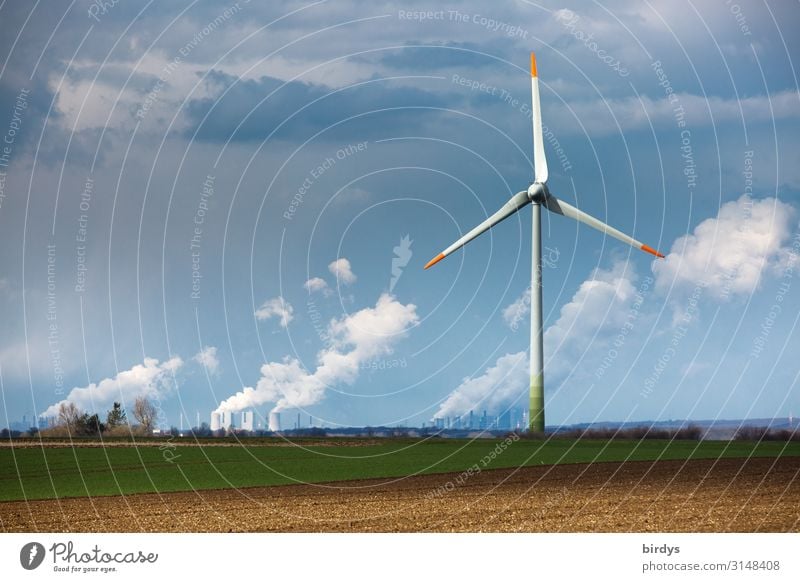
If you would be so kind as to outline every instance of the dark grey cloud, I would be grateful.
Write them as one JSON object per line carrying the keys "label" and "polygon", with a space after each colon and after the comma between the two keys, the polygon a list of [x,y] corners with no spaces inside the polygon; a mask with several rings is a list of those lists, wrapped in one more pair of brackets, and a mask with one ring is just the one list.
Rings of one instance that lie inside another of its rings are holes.
{"label": "dark grey cloud", "polygon": [[323,130],[320,139],[362,139],[396,135],[397,130],[419,129],[437,115],[436,111],[418,108],[457,108],[461,99],[451,93],[433,92],[414,87],[398,86],[390,81],[378,79],[336,90],[322,86],[298,81],[285,82],[271,77],[262,77],[257,80],[242,80],[214,70],[209,76],[209,85],[216,88],[214,97],[189,101],[186,112],[191,124],[186,135],[209,141],[243,141],[262,140],[274,131],[273,138],[292,141],[306,139]]}
{"label": "dark grey cloud", "polygon": [[505,59],[508,48],[507,43],[497,41],[481,44],[470,42],[457,42],[453,41],[433,42],[411,41],[402,49],[391,50],[380,55],[380,64],[396,69],[420,71],[454,68],[467,68],[472,69],[489,66],[497,66],[497,58]]}
{"label": "dark grey cloud", "polygon": [[[54,95],[41,79],[25,79],[18,83],[0,83],[0,140],[12,139],[13,143],[14,157],[18,157],[38,136]],[[51,112],[50,117],[58,117],[58,112]]]}

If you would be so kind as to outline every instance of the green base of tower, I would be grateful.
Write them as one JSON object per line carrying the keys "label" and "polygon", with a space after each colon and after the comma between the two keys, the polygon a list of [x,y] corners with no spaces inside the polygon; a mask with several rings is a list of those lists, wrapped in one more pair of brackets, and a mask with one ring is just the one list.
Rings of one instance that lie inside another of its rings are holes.
{"label": "green base of tower", "polygon": [[545,429],[544,392],[543,391],[543,378],[540,373],[539,375],[531,377],[530,392],[529,427],[529,432],[543,433]]}

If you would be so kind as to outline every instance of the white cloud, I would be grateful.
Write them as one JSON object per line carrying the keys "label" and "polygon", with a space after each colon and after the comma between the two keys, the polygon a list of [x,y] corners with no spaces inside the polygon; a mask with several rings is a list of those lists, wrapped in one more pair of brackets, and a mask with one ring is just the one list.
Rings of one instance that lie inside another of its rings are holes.
{"label": "white cloud", "polygon": [[345,285],[353,284],[356,281],[356,277],[352,271],[350,261],[345,258],[341,258],[329,264],[328,269],[337,279],[337,281]]}
{"label": "white cloud", "polygon": [[530,287],[522,293],[518,299],[503,309],[502,316],[507,325],[512,329],[516,330],[530,312],[531,292]]}
{"label": "white cloud", "polygon": [[462,415],[472,410],[487,410],[493,413],[500,412],[512,402],[521,396],[523,392],[528,386],[528,365],[527,350],[517,353],[507,354],[499,358],[494,365],[486,370],[481,376],[464,379],[459,387],[450,394],[441,405],[435,416],[439,418]]}
{"label": "white cloud", "polygon": [[176,356],[162,363],[153,358],[145,358],[143,364],[134,365],[131,369],[119,372],[112,378],[106,378],[97,383],[92,383],[85,387],[74,387],[65,399],[51,406],[43,412],[43,416],[57,416],[59,405],[63,402],[71,402],[77,405],[81,410],[101,413],[116,400],[130,406],[138,396],[154,397],[162,395],[170,389],[172,376],[182,367],[183,363],[181,357]]}
{"label": "white cloud", "polygon": [[304,283],[304,287],[309,293],[320,292],[326,293],[329,291],[327,282],[323,279],[319,277],[314,277],[309,279]]}
{"label": "white cloud", "polygon": [[255,388],[246,387],[220,404],[218,411],[236,411],[268,403],[275,403],[274,410],[309,406],[318,402],[323,398],[326,388],[338,384],[352,384],[358,377],[360,364],[391,353],[397,340],[401,339],[410,327],[418,322],[415,304],[402,305],[390,294],[383,294],[374,307],[366,308],[330,322],[328,329],[331,345],[317,355],[317,369],[312,373],[308,372],[296,358],[288,357],[279,362],[268,362],[261,367],[261,376]]}
{"label": "white cloud", "polygon": [[777,272],[786,261],[790,249],[787,244],[790,238],[795,211],[793,207],[776,199],[754,200],[745,194],[737,200],[722,205],[717,216],[701,222],[692,233],[679,238],[673,243],[671,251],[664,260],[653,263],[657,289],[662,290],[692,288],[705,283],[707,293],[721,300],[738,294],[747,295],[752,293],[758,288],[763,272]]}
{"label": "white cloud", "polygon": [[[617,262],[608,270],[596,269],[588,279],[582,283],[570,301],[561,308],[557,321],[545,330],[544,337],[546,361],[546,378],[558,380],[570,372],[585,353],[600,338],[604,340],[607,332],[617,330],[624,324],[637,292],[634,284],[636,277],[631,264]],[[503,355],[481,377],[465,379],[447,398],[437,413],[437,417],[461,415],[472,410],[487,410],[494,414],[501,412],[519,398],[525,401],[523,392],[528,389],[529,367],[526,357],[527,351]],[[504,310],[504,318],[508,312],[513,319],[515,306],[523,306],[526,294]]]}
{"label": "white cloud", "polygon": [[264,321],[274,317],[278,318],[282,327],[286,328],[293,318],[294,309],[291,305],[281,297],[266,300],[255,313],[256,318],[260,321]]}
{"label": "white cloud", "polygon": [[635,286],[636,275],[632,263],[617,262],[609,269],[595,269],[591,276],[582,283],[570,301],[562,307],[557,321],[546,330],[544,336],[546,356],[550,377],[558,377],[569,372],[603,331],[610,329],[616,330],[623,324],[637,293]]}
{"label": "white cloud", "polygon": [[217,348],[213,346],[204,346],[193,358],[193,360],[204,367],[209,373],[213,375],[218,373],[220,364],[217,355]]}

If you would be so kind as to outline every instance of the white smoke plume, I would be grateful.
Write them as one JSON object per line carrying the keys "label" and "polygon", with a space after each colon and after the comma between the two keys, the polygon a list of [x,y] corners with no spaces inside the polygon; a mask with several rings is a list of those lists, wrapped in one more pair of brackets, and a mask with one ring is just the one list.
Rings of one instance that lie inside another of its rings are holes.
{"label": "white smoke plume", "polygon": [[485,409],[493,413],[501,410],[516,399],[520,397],[529,384],[527,350],[517,353],[507,354],[498,358],[495,364],[478,377],[466,378],[461,383],[445,400],[440,406],[439,410],[435,416],[439,418],[445,418],[449,416],[460,416],[472,410],[479,411]]}
{"label": "white smoke plume", "polygon": [[246,387],[221,403],[216,412],[237,411],[274,402],[273,413],[288,408],[311,406],[323,399],[327,387],[339,384],[352,384],[358,377],[360,364],[392,353],[395,344],[418,320],[415,304],[402,305],[390,294],[382,294],[374,307],[365,308],[355,313],[330,321],[327,333],[332,345],[317,354],[317,368],[313,373],[306,370],[296,358],[286,356],[281,362],[268,362],[261,367],[261,377],[255,387]]}
{"label": "white smoke plume", "polygon": [[134,365],[131,369],[120,372],[112,378],[106,378],[97,383],[92,383],[87,386],[73,388],[65,399],[52,405],[41,416],[50,417],[57,416],[60,403],[72,402],[82,410],[99,413],[105,410],[114,402],[132,403],[139,396],[151,397],[163,395],[171,389],[173,376],[183,365],[183,361],[178,355],[160,364],[156,358],[145,358],[143,364]]}

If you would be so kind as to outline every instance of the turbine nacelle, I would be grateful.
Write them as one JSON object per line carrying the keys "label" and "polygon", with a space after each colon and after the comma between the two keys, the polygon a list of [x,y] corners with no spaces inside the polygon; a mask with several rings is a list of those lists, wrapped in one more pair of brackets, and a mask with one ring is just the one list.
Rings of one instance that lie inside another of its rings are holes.
{"label": "turbine nacelle", "polygon": [[545,183],[534,182],[529,187],[527,191],[528,198],[531,203],[542,204],[543,206],[550,195]]}

